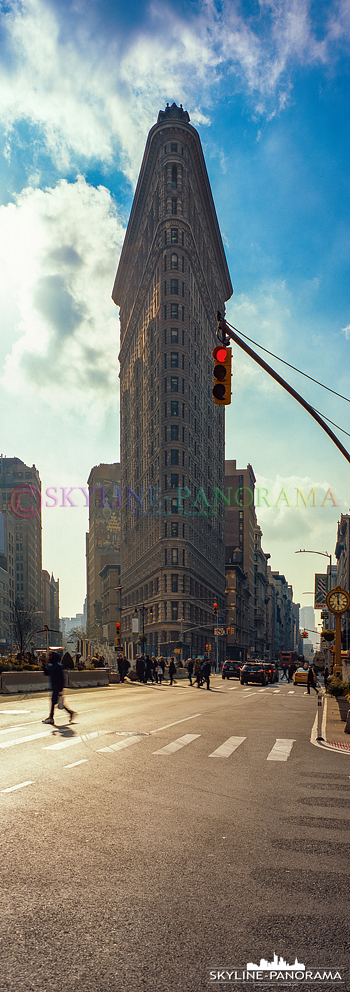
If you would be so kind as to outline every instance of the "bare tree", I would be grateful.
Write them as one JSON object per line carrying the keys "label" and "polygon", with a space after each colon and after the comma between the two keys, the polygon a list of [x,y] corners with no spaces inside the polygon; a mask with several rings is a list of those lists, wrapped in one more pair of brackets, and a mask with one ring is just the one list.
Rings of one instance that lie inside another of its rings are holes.
{"label": "bare tree", "polygon": [[42,628],[42,619],[38,613],[35,605],[25,606],[21,600],[15,600],[9,611],[7,625],[13,641],[18,647],[21,660],[23,660],[25,652],[30,646],[31,641],[36,638],[37,635]]}

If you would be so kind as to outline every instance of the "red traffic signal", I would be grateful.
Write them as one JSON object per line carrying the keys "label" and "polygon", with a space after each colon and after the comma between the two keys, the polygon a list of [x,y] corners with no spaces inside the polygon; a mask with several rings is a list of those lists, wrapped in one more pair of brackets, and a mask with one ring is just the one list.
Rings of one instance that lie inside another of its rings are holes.
{"label": "red traffic signal", "polygon": [[213,613],[216,614],[217,614],[218,608],[217,604],[218,603],[214,602],[213,607]]}
{"label": "red traffic signal", "polygon": [[217,346],[213,351],[214,365],[213,376],[214,374],[214,386],[212,392],[215,405],[229,405],[231,402],[231,369],[232,349],[221,344]]}

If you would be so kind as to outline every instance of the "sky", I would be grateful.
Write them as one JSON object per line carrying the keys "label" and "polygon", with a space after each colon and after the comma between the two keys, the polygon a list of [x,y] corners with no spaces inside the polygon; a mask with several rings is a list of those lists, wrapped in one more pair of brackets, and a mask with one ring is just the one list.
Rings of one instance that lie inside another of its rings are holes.
{"label": "sky", "polygon": [[[81,493],[76,507],[56,505],[45,497],[46,488],[84,487],[93,465],[119,460],[119,319],[111,293],[148,131],[168,102],[182,103],[200,135],[234,291],[226,310],[227,319],[242,333],[308,375],[346,398],[342,399],[264,354],[265,358],[322,414],[336,424],[335,433],[350,448],[349,428],[350,366],[349,58],[350,10],[349,0],[150,0],[112,0],[0,0],[0,397],[2,454],[38,466],[43,488],[43,567],[60,580],[61,616],[81,613],[86,592],[85,563],[86,500]],[[315,571],[326,571],[327,559],[316,554],[295,555],[299,548],[334,555],[338,519],[349,510],[350,465],[323,431],[282,388],[234,344],[232,403],[226,413],[226,457],[253,466],[259,490],[257,513],[271,567],[286,576],[300,605],[311,606]]]}

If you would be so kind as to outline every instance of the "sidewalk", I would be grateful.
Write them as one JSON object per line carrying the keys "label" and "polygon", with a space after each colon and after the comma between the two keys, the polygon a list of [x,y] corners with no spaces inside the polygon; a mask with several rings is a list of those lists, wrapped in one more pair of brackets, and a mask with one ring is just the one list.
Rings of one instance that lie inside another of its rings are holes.
{"label": "sidewalk", "polygon": [[328,747],[338,750],[347,751],[350,753],[350,735],[344,733],[345,724],[347,715],[350,705],[348,701],[343,697],[337,697],[326,695],[324,704],[327,708],[326,715],[326,726],[325,737]]}

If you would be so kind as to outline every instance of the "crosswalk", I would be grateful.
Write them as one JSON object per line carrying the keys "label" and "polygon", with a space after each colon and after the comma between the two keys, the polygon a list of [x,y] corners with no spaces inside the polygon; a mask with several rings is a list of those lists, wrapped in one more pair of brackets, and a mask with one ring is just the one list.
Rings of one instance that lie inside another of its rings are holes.
{"label": "crosswalk", "polygon": [[[169,760],[176,760],[176,756],[186,748],[193,749],[193,759],[199,760],[234,761],[236,756],[244,758],[253,746],[260,760],[271,762],[287,762],[291,757],[297,739],[292,739],[265,737],[263,742],[255,737],[233,735],[220,740],[220,730],[213,749],[213,733],[208,738],[208,733],[199,727],[197,733],[187,733],[179,737],[172,736],[171,725],[153,731],[137,732],[125,731],[97,730],[84,734],[65,737],[48,744],[47,736],[53,733],[52,729],[0,742],[0,747],[4,749],[17,747],[27,754],[36,745],[51,766],[55,756],[68,750],[74,759],[74,750],[77,758],[64,765],[64,769],[73,769],[90,761],[97,755],[114,755],[117,760],[118,754],[131,752],[136,745],[147,749],[148,758],[152,761],[158,760],[162,757]],[[14,784],[0,790],[8,793],[33,784],[32,780],[27,779],[24,783]],[[156,739],[153,735],[162,733],[163,737],[162,746],[154,747]],[[98,737],[107,737],[106,742],[100,747]],[[83,758],[81,750],[85,745],[85,755]],[[191,719],[198,718],[201,714],[195,714]],[[170,738],[164,743],[164,734]],[[11,732],[17,731],[19,727],[14,727]],[[7,734],[11,734],[10,727]]]}

